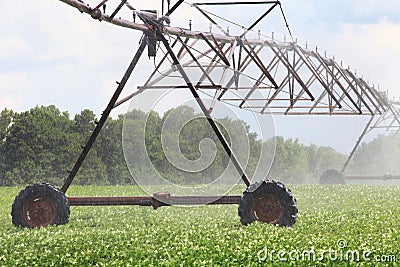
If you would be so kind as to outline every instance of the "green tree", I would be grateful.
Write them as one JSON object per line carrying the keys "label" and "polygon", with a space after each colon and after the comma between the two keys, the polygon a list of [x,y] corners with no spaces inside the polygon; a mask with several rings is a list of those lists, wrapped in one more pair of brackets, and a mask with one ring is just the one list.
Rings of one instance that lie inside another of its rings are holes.
{"label": "green tree", "polygon": [[319,147],[313,144],[307,147],[308,161],[308,171],[311,177],[311,182],[318,183],[320,177],[322,173],[329,169],[341,170],[342,167],[345,161],[347,156],[343,154],[339,153],[330,147]]}
{"label": "green tree", "polygon": [[6,139],[7,132],[14,118],[15,114],[12,110],[6,109],[5,109],[1,111],[0,116],[0,141],[4,142],[5,137]]}
{"label": "green tree", "polygon": [[140,150],[146,140],[145,135],[143,131],[143,125],[145,125],[147,115],[145,112],[138,110],[132,110],[126,114],[124,119],[123,126],[123,132],[122,136],[123,146],[123,152],[126,163],[130,170],[132,170],[132,174],[135,178],[140,177],[148,177],[148,179],[147,180],[150,184],[152,181],[152,177],[149,177],[150,169],[149,171],[149,166],[146,161],[148,152]]}
{"label": "green tree", "polygon": [[122,142],[122,132],[124,120],[124,116],[119,114],[119,117],[115,120],[111,118],[107,120],[103,129],[99,136],[98,142],[98,146],[100,150],[99,154],[101,158],[102,163],[105,167],[106,174],[108,183],[112,185],[117,185],[132,184],[133,182],[130,174],[125,162],[123,151]]}
{"label": "green tree", "polygon": [[75,132],[80,134],[82,136],[83,140],[87,140],[87,139],[90,135],[94,129],[96,125],[96,117],[93,111],[89,110],[90,109],[86,109],[75,115],[74,120],[74,128]]}
{"label": "green tree", "polygon": [[[162,117],[154,111],[147,113],[135,109],[115,119],[109,117],[78,173],[75,182],[79,184],[109,184],[113,185],[132,184],[133,180],[127,167],[129,165],[135,176],[148,177],[148,183],[152,182],[151,172],[153,168],[173,183],[191,184],[196,183],[207,183],[214,180],[224,173],[230,160],[207,120],[190,107],[184,106],[167,111]],[[38,106],[26,112],[18,113],[5,109],[0,114],[0,185],[11,185],[46,181],[57,185],[61,185],[86,142],[96,126],[96,117],[93,111],[86,109],[77,114],[72,121],[67,112],[62,112],[54,106]],[[243,166],[251,178],[256,169],[261,151],[272,151],[276,148],[275,158],[268,178],[290,183],[308,183],[317,181],[322,172],[330,168],[340,169],[346,157],[329,147],[319,147],[315,145],[305,146],[297,140],[275,137],[262,143],[244,121],[227,118],[217,119],[217,124]],[[350,170],[368,173],[379,170],[396,174],[398,168],[399,148],[399,139],[380,136],[369,143],[363,143],[355,155]],[[211,165],[197,173],[173,166],[165,154],[168,149],[168,143],[162,144],[161,132],[166,139],[178,141],[178,149],[168,151],[185,157],[191,164],[202,156],[201,153],[212,155],[216,146],[216,153]],[[211,139],[215,146],[203,146],[201,151],[199,146],[204,139]],[[260,172],[263,177],[268,166],[262,161],[259,168],[265,168],[264,173]],[[238,176],[237,170],[228,170],[228,175]],[[141,144],[145,144],[146,150],[140,151]],[[246,146],[250,146],[250,153],[247,154]],[[149,158],[152,166],[147,163]]]}
{"label": "green tree", "polygon": [[54,183],[60,184],[61,180],[66,174],[75,151],[69,146],[75,138],[71,135],[72,129],[72,125],[67,112],[60,112],[55,106],[41,107],[38,106],[30,110],[19,114],[15,114],[13,122],[9,128],[4,143],[5,180],[10,184],[18,183],[22,180],[26,183],[33,183],[41,181],[45,179]]}
{"label": "green tree", "polygon": [[11,182],[4,180],[6,179],[5,175],[7,166],[5,162],[6,156],[4,144],[6,140],[7,134],[8,132],[15,115],[13,111],[8,109],[5,109],[1,111],[0,116],[0,186],[5,185],[10,183]]}
{"label": "green tree", "polygon": [[308,160],[306,151],[305,146],[299,143],[298,139],[289,139],[285,140],[281,137],[276,137],[276,151],[274,161],[271,169],[270,176],[278,180],[282,181],[286,183],[303,183],[310,180],[310,175],[308,171]]}

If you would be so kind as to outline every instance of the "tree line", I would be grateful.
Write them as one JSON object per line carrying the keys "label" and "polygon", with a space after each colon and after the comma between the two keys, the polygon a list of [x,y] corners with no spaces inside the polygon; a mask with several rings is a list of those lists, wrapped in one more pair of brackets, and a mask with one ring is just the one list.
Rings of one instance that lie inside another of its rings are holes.
{"label": "tree line", "polygon": [[[99,136],[74,180],[74,184],[87,185],[122,185],[135,184],[127,165],[134,169],[133,175],[148,176],[151,183],[151,167],[172,182],[185,184],[211,182],[224,172],[229,163],[229,159],[220,143],[205,119],[199,117],[192,108],[186,106],[173,109],[162,115],[155,112],[146,113],[137,109],[115,118],[108,118]],[[58,185],[62,185],[87,140],[97,123],[97,118],[93,111],[86,109],[77,114],[72,118],[67,111],[62,112],[55,105],[49,106],[37,106],[25,112],[17,112],[7,109],[1,110],[0,119],[0,186],[10,186],[46,182]],[[238,147],[238,155],[246,143],[250,150],[246,172],[251,174],[255,171],[262,146],[268,150],[276,147],[275,157],[269,174],[269,178],[289,183],[312,183],[317,182],[321,173],[330,168],[340,169],[347,156],[329,147],[320,147],[312,144],[308,146],[302,144],[297,140],[275,137],[263,143],[244,121],[223,118],[217,121],[228,141]],[[371,142],[362,144],[349,168],[355,172],[366,172],[382,170],[381,166],[388,170],[395,172],[400,148],[394,146],[387,136],[380,136]],[[214,155],[212,163],[200,172],[185,171],[173,165],[165,152],[170,148],[161,141],[175,139],[179,142],[179,151],[172,150],[167,153],[171,157],[181,154],[188,160],[195,160],[209,154]],[[183,119],[190,121],[181,130],[179,136],[176,136],[176,128]],[[214,141],[215,146],[199,146],[204,138]],[[141,143],[145,143],[146,153],[137,150]],[[240,127],[244,129],[245,135],[235,131]],[[146,122],[144,135],[142,126]],[[233,171],[230,175],[239,175]],[[125,162],[125,155],[129,160]],[[168,118],[168,126],[165,126]]]}

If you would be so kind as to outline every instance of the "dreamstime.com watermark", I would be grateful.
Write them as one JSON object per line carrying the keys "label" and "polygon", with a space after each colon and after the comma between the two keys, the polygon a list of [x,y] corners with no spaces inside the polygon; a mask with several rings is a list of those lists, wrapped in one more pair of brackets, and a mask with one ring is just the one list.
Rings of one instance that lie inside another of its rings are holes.
{"label": "dreamstime.com watermark", "polygon": [[270,262],[289,262],[293,261],[314,262],[332,261],[351,262],[379,262],[384,263],[396,262],[400,259],[400,255],[391,254],[383,255],[379,255],[368,249],[350,249],[346,240],[342,239],[339,239],[334,248],[331,248],[322,250],[318,250],[314,248],[303,250],[294,249],[289,251],[283,249],[277,250],[271,249],[266,246],[257,252],[258,261],[263,262],[269,261]]}

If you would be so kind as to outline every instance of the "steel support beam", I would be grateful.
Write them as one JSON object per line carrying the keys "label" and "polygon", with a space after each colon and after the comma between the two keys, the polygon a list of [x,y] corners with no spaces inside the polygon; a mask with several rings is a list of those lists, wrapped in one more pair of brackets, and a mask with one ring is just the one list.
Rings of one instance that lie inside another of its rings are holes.
{"label": "steel support beam", "polygon": [[251,46],[250,44],[248,49],[246,46],[247,45],[242,42],[239,42],[239,44],[246,52],[251,58],[253,61],[263,73],[264,73],[275,88],[276,89],[280,88],[279,87],[276,82],[272,76],[266,68],[257,54]]}
{"label": "steel support beam", "polygon": [[102,115],[100,119],[82,151],[74,166],[61,189],[61,190],[65,194],[85,159],[97,137],[115,105],[121,93],[134,69],[140,58],[144,50],[147,45],[147,37],[144,36],[140,45],[137,51],[125,73],[122,79],[118,84],[118,86]]}
{"label": "steel support beam", "polygon": [[68,197],[68,201],[70,206],[113,206],[128,205],[147,206],[151,206],[155,209],[162,206],[181,205],[208,205],[239,204],[241,196],[172,196],[167,193],[157,193],[153,196],[139,196],[101,197]]}
{"label": "steel support beam", "polygon": [[270,48],[274,53],[281,61],[286,67],[288,70],[288,71],[296,80],[300,85],[304,91],[308,94],[311,100],[312,101],[316,100],[315,99],[313,95],[308,89],[300,77],[294,69],[294,65],[293,67],[280,49],[278,47],[276,51],[273,45],[270,45]]}
{"label": "steel support beam", "polygon": [[210,48],[219,56],[226,66],[230,67],[230,64],[228,60],[222,52],[221,48],[220,48],[215,39],[213,35],[212,34],[210,35],[211,37],[214,42],[215,46],[210,42],[205,34],[201,33],[200,34],[200,35]]}
{"label": "steel support beam", "polygon": [[192,83],[183,68],[175,54],[166,39],[161,33],[157,33],[158,37],[164,45],[179,71],[189,88],[196,101],[200,107],[203,113],[207,119],[224,148],[241,177],[246,186],[250,186],[250,181],[247,175],[232,150],[222,133],[218,126],[211,116],[209,111],[201,99]]}
{"label": "steel support beam", "polygon": [[121,2],[110,16],[108,19],[110,20],[114,19],[114,18],[116,15],[127,1],[128,0],[122,0]]}
{"label": "steel support beam", "polygon": [[[365,101],[361,94],[358,91],[353,85],[351,81],[347,75],[345,74],[348,73],[348,72],[343,69],[335,62],[334,63],[334,64],[337,70],[341,75],[348,85],[356,95],[357,96],[359,101],[363,103],[370,113],[372,114],[374,113],[373,111]],[[346,90],[348,90],[347,88]],[[360,108],[361,110],[361,107]]]}
{"label": "steel support beam", "polygon": [[343,166],[341,170],[341,173],[345,173],[344,172],[348,165],[350,161],[354,155],[355,152],[361,142],[363,138],[367,133],[371,124],[374,119],[374,115],[373,115],[368,122],[365,127],[361,134],[352,150]]}
{"label": "steel support beam", "polygon": [[385,181],[390,180],[400,180],[400,176],[398,175],[394,175],[386,174],[388,175],[372,176],[344,176],[345,180],[381,180]]}
{"label": "steel support beam", "polygon": [[[199,62],[191,51],[187,46],[181,39],[178,35],[177,37],[177,41],[178,39],[182,45],[183,48],[185,49],[192,59],[200,69],[201,70],[203,74],[214,87],[215,85],[215,83],[214,82],[207,72]],[[167,53],[166,55],[168,55]],[[178,56],[177,57],[178,59]]]}

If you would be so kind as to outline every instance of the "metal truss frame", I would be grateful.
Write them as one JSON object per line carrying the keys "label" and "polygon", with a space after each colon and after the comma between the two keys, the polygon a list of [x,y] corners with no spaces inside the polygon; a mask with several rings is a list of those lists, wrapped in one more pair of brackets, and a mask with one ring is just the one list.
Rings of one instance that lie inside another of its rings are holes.
{"label": "metal truss frame", "polygon": [[[211,34],[199,33],[200,39],[194,39],[188,45],[189,37],[184,40],[178,36],[169,36],[174,40],[175,48],[184,67],[190,68],[198,72],[196,89],[207,95],[214,95],[216,99],[254,112],[290,115],[351,115],[358,114],[371,115],[384,113],[388,107],[384,96],[366,83],[363,79],[355,76],[350,70],[340,67],[336,62],[324,58],[315,51],[307,51],[293,43],[283,45],[273,41],[265,41],[263,45],[254,44],[245,39],[235,39],[233,43],[225,43],[217,40],[216,36]],[[154,72],[140,90],[173,88],[182,89],[181,84],[171,85],[168,76],[173,75],[177,70],[165,64],[162,58]],[[164,69],[168,69],[163,75],[159,75]],[[222,68],[222,76],[213,74],[220,73]],[[243,83],[243,77],[247,78]]]}
{"label": "metal truss frame", "polygon": [[[184,68],[189,68],[198,74],[195,89],[218,100],[255,112],[289,115],[372,115],[384,113],[389,106],[385,96],[356,73],[343,67],[332,58],[327,58],[316,51],[312,51],[300,46],[295,42],[282,42],[272,39],[246,39],[245,34],[238,36],[231,36],[225,32],[221,34],[200,32],[163,25],[161,30],[174,43],[171,47]],[[129,19],[115,18],[115,11],[110,15],[104,14],[97,8],[92,9],[78,0],[60,0],[88,14],[97,19],[107,21],[116,25],[142,31],[149,31],[149,25],[155,21],[134,10],[138,16],[142,18],[143,24],[133,22]],[[144,85],[139,87],[137,91],[171,88],[180,89],[185,88],[184,84],[171,84],[167,77],[178,72],[177,68],[171,68],[171,62],[165,61],[165,57],[157,58],[157,68]],[[178,1],[165,15],[170,15],[183,1]],[[133,11],[132,6],[123,1],[126,5]],[[222,70],[222,75],[214,75]],[[268,1],[272,4],[277,5],[275,1]],[[165,75],[157,75],[163,71]],[[163,23],[163,16],[159,21]],[[164,52],[159,50],[159,54]]]}

